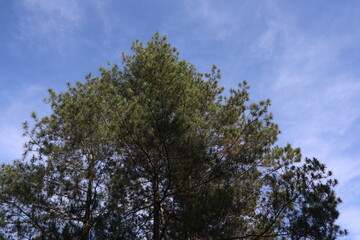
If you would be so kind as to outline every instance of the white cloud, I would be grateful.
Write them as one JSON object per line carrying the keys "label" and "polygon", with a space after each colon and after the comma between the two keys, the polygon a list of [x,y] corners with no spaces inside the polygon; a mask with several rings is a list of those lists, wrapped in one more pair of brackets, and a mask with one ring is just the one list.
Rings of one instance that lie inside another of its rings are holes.
{"label": "white cloud", "polygon": [[[341,181],[337,189],[344,201],[339,222],[351,232],[351,239],[360,239],[360,224],[358,217],[360,213],[359,202],[353,199],[351,195],[359,196],[359,189],[353,189],[353,194],[346,194],[346,189],[351,185],[360,185],[359,178],[360,161],[355,157],[356,153],[348,151],[348,147],[353,145],[358,136],[351,135],[355,121],[360,120],[360,109],[358,105],[360,98],[360,77],[353,72],[349,72],[340,67],[345,60],[341,55],[350,49],[355,39],[351,41],[345,36],[330,34],[319,34],[303,28],[296,22],[293,16],[274,5],[269,5],[270,17],[268,21],[268,27],[253,45],[252,50],[259,57],[273,62],[272,82],[268,82],[269,89],[276,113],[275,118],[280,121],[280,126],[283,131],[282,137],[303,149],[304,156],[316,157],[327,165],[329,170],[333,170],[335,177]],[[350,207],[350,202],[354,202],[357,207]]]}
{"label": "white cloud", "polygon": [[[208,38],[211,36],[215,36],[215,38],[222,40],[232,35],[234,31],[241,23],[236,21],[234,14],[230,13],[230,11],[223,11],[222,5],[215,1],[205,1],[207,0],[193,1],[189,0],[185,2],[185,9],[192,20],[201,26],[199,36],[202,36]],[[237,9],[239,6],[239,2],[236,5]],[[242,12],[239,8],[237,12]],[[232,23],[237,22],[237,25]],[[206,35],[203,34],[206,32]]]}
{"label": "white cloud", "polygon": [[267,59],[274,57],[275,45],[276,43],[278,30],[273,29],[269,29],[261,35],[258,40],[256,44],[252,46],[252,51],[259,57]]}
{"label": "white cloud", "polygon": [[[341,62],[340,56],[349,43],[346,37],[324,35],[319,37],[316,33],[309,32],[296,25],[291,16],[285,15],[272,5],[270,10],[275,10],[268,21],[268,29],[263,33],[252,47],[253,50],[262,55],[268,56],[272,54],[273,67],[274,75],[269,77],[273,79],[268,85],[271,85],[272,99],[279,103],[276,107],[281,106],[281,117],[291,117],[293,124],[288,122],[289,126],[295,127],[299,120],[307,124],[306,128],[294,129],[302,135],[314,133],[314,135],[308,135],[306,139],[310,136],[314,137],[334,131],[338,135],[344,134],[347,129],[360,115],[360,111],[356,107],[356,100],[360,100],[359,92],[360,88],[360,79],[350,73],[345,72],[336,66]],[[282,42],[281,46],[276,46],[276,42]]]}
{"label": "white cloud", "polygon": [[[53,17],[58,17],[66,21],[77,22],[78,22],[80,18],[79,17],[79,1],[59,0],[54,0],[50,1],[46,0],[23,0],[23,3],[26,8],[31,11],[44,14],[45,15]],[[55,16],[50,16],[53,15]]]}
{"label": "white cloud", "polygon": [[[21,122],[25,121],[25,119],[20,119],[23,115],[26,108],[24,104],[20,102],[14,102],[4,110],[0,112],[2,117],[0,120],[0,150],[2,154],[0,160],[0,162],[9,162],[17,158],[20,158],[22,153],[22,148],[24,140],[22,136],[22,129]],[[29,111],[28,115],[31,113]]]}
{"label": "white cloud", "polygon": [[80,0],[50,0],[52,1],[44,0],[23,0],[16,6],[15,11],[18,17],[18,39],[22,42],[26,42],[29,48],[30,47],[38,49],[44,48],[44,45],[52,45],[61,48],[65,41],[69,41],[69,36],[75,28],[76,29],[82,22],[82,16],[83,14]]}
{"label": "white cloud", "polygon": [[4,124],[1,122],[2,126],[0,128],[0,145],[1,145],[0,149],[2,153],[0,160],[0,163],[6,162],[10,162],[15,159],[21,158],[22,151],[23,151],[22,147],[22,143],[23,143],[25,139],[22,136],[21,126],[13,126],[9,124]]}
{"label": "white cloud", "polygon": [[2,92],[2,96],[8,96],[1,100],[5,103],[9,103],[8,105],[0,110],[0,153],[1,151],[0,163],[5,162],[10,162],[13,160],[21,157],[23,150],[23,145],[26,140],[22,135],[23,134],[22,123],[30,119],[31,112],[36,111],[41,116],[48,112],[48,108],[41,104],[41,99],[43,99],[46,92],[43,87],[32,85],[23,88],[19,88],[16,92],[12,92],[11,94]]}
{"label": "white cloud", "polygon": [[104,29],[103,29],[106,34],[109,35],[110,35],[113,27],[112,26],[112,22],[110,17],[107,11],[108,11],[108,8],[112,6],[109,3],[109,1],[99,0],[95,0],[91,2],[95,5],[94,6],[96,11],[103,25]]}

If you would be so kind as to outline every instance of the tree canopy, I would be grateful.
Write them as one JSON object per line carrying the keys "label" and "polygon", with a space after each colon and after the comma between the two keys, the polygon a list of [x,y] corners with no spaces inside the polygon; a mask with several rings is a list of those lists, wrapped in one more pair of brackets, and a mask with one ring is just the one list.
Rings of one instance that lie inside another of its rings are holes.
{"label": "tree canopy", "polygon": [[0,239],[176,239],[227,239],[336,239],[347,232],[334,223],[339,215],[337,207],[341,200],[335,195],[334,188],[337,182],[317,159],[302,159],[299,148],[294,148],[289,144],[283,147],[276,145],[279,129],[269,110],[270,100],[250,104],[248,84],[244,82],[227,93],[219,86],[220,70],[213,66],[210,73],[199,73],[193,65],[180,59],[178,51],[167,42],[165,37],[156,34],[146,45],[136,40],[132,46],[133,55],[123,54],[123,64],[100,68],[100,76],[86,75],[85,81],[69,84],[67,92],[59,93],[49,90],[50,95],[46,100],[52,111],[50,115],[40,118],[33,114],[33,124],[24,123],[24,135],[28,137],[22,159],[0,166]]}

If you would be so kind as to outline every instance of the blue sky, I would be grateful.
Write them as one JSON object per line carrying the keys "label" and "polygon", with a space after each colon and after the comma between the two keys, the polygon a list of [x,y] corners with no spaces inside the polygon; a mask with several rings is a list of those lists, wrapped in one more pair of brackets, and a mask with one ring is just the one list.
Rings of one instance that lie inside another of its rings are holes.
{"label": "blue sky", "polygon": [[28,119],[33,110],[45,115],[50,110],[41,100],[47,96],[47,89],[52,88],[58,91],[65,90],[65,83],[83,80],[83,76],[89,72],[96,74],[99,66],[104,66],[107,62],[120,63],[122,51],[129,52],[131,42],[137,38],[142,41],[148,41],[155,31],[167,35],[170,42],[178,48],[182,57],[195,65],[200,72],[209,71],[213,63],[222,70],[222,85],[227,88],[234,87],[242,80],[248,80],[252,100],[271,98],[273,105],[271,109],[282,131],[279,144],[291,143],[302,148],[303,156],[315,157],[326,163],[340,181],[337,191],[343,201],[339,223],[350,231],[350,235],[344,239],[360,239],[360,143],[360,26],[360,1],[275,1],[257,0],[242,1],[238,0],[216,1],[186,0],[182,1],[146,0],[141,1],[133,0],[0,0],[0,162],[8,162],[21,156],[23,142],[21,123]]}

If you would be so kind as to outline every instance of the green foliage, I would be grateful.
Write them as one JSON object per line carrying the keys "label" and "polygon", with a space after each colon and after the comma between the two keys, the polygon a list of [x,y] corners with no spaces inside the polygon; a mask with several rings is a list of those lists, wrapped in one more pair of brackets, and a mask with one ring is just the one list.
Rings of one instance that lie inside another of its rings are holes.
{"label": "green foliage", "polygon": [[263,239],[334,239],[347,233],[334,223],[339,215],[336,207],[341,201],[335,194],[333,188],[336,184],[319,161],[306,159],[304,165],[295,164],[301,160],[300,150],[289,145],[282,147],[276,146],[277,137],[280,132],[268,111],[270,100],[249,104],[248,84],[244,82],[227,94],[223,93],[224,89],[218,86],[220,71],[214,66],[209,74],[198,73],[193,65],[179,58],[179,52],[167,42],[165,38],[156,34],[146,46],[136,40],[132,46],[133,55],[123,55],[122,68],[115,65],[108,69],[100,68],[100,77],[93,77],[88,74],[84,83],[68,84],[68,91],[58,94],[50,90],[50,97],[46,101],[52,107],[52,114],[39,119],[34,112],[34,127],[24,124],[25,134],[30,139],[25,146],[24,159],[1,167],[0,184],[0,201],[1,207],[0,221],[2,238],[35,239]]}

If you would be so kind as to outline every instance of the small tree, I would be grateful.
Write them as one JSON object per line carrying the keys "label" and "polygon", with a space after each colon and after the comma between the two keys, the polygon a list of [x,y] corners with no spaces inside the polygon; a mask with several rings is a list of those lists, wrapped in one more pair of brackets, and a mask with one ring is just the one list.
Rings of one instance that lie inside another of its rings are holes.
{"label": "small tree", "polygon": [[38,239],[107,239],[281,239],[334,239],[345,234],[334,222],[338,217],[337,205],[341,202],[332,189],[337,184],[325,170],[325,166],[315,159],[306,159],[305,165],[293,164],[301,160],[300,150],[289,145],[281,147],[275,145],[280,132],[268,110],[270,100],[249,104],[248,85],[244,82],[236,89],[230,89],[230,94],[223,94],[223,88],[218,86],[220,72],[214,65],[210,74],[199,74],[193,65],[179,58],[179,54],[164,38],[156,34],[146,47],[139,40],[132,44],[133,55],[124,55],[122,69],[115,65],[109,69],[101,68],[101,77],[87,76],[85,83],[77,83],[75,87],[69,85],[68,92],[57,94],[51,91],[47,102],[51,105],[53,112],[50,116],[39,119],[34,115],[35,126],[31,129],[25,124],[25,134],[30,137],[25,153],[30,159],[3,166],[0,182],[3,232],[9,237],[16,235],[21,238]]}

